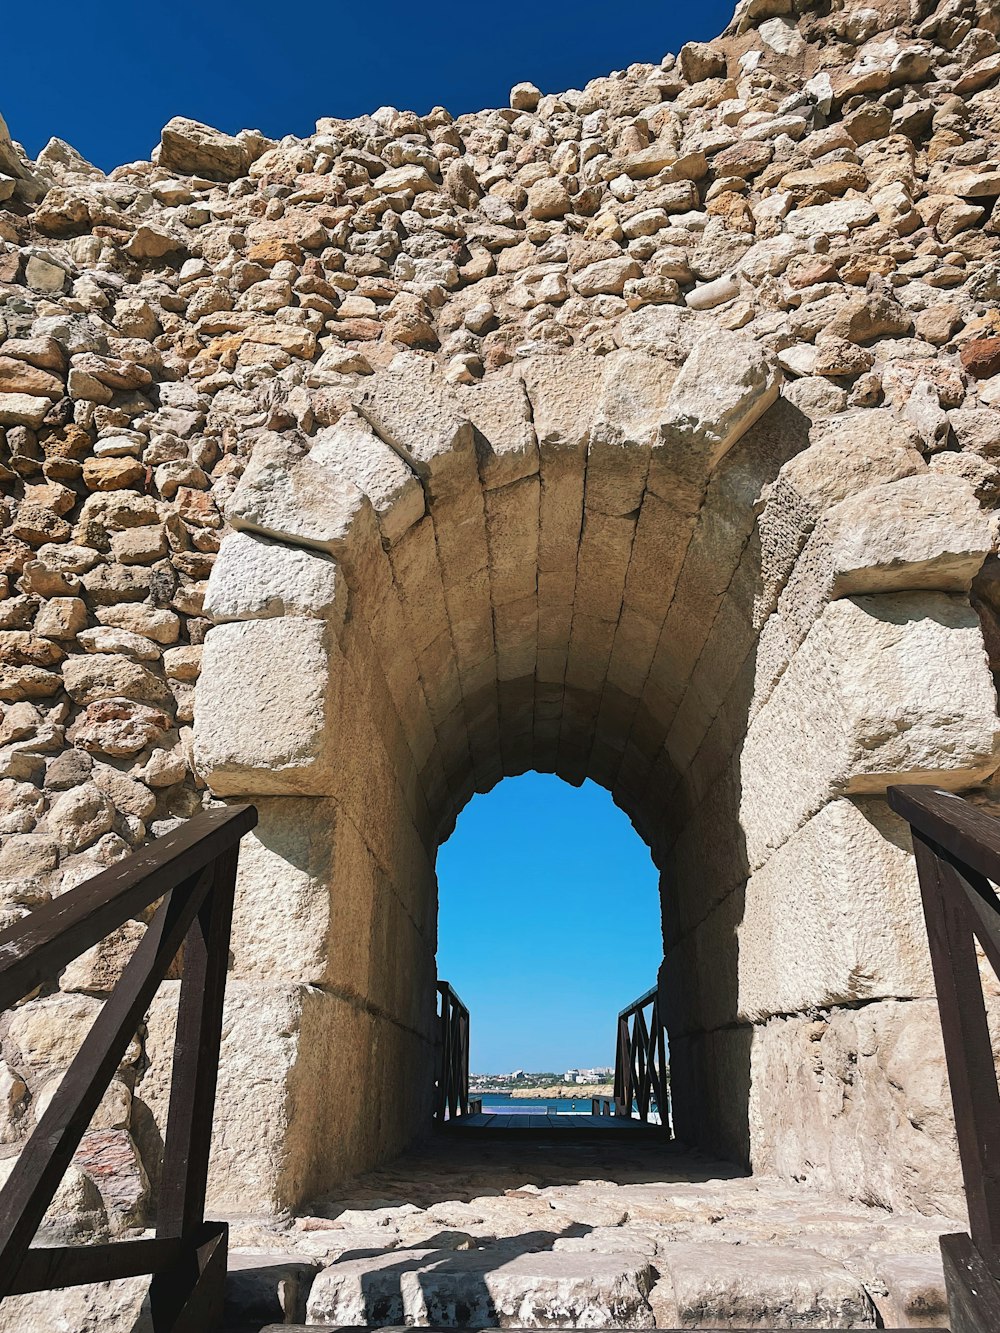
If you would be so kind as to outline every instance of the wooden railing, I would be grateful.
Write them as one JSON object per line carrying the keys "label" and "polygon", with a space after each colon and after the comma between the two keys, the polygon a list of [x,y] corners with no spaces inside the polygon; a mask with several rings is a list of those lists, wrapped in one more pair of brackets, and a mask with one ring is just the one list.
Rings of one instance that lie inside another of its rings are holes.
{"label": "wooden railing", "polygon": [[[227,1255],[227,1226],[203,1220],[239,840],[258,820],[252,805],[208,811],[42,907],[0,934],[0,1010],[10,1008],[53,980],[67,963],[161,899],[142,938],[16,1162],[0,1196],[0,1296],[152,1274],[149,1299],[153,1333],[199,1333],[221,1322]],[[183,945],[183,964],[155,1238],[90,1245],[29,1248],[64,1173],[173,960]]]}
{"label": "wooden railing", "polygon": [[889,805],[910,824],[937,997],[971,1232],[941,1237],[941,1243],[952,1333],[993,1333],[1000,1328],[1000,1092],[988,1025],[977,944],[995,974],[1000,978],[1000,901],[993,886],[1000,883],[1000,822],[954,794],[923,786],[899,786],[888,789]]}
{"label": "wooden railing", "polygon": [[439,1025],[439,1062],[436,1089],[435,1119],[438,1124],[470,1113],[469,1092],[469,1046],[470,1012],[447,981],[438,981],[437,989],[440,1000]]}
{"label": "wooden railing", "polygon": [[[660,1012],[657,988],[653,987],[618,1014],[614,1099],[616,1116],[632,1117],[634,1105],[639,1118],[648,1122],[654,1101],[661,1126],[668,1130],[670,1121],[669,1102],[669,1075],[666,1054],[666,1035]],[[650,1010],[648,1022],[644,1011]]]}

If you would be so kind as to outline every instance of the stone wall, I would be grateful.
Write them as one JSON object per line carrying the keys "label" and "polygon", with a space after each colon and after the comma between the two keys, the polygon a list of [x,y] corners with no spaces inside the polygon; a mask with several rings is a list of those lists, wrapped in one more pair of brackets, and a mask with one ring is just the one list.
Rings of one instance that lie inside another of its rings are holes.
{"label": "stone wall", "polygon": [[[0,124],[0,407],[4,532],[0,542],[0,908],[6,925],[215,800],[254,798],[262,817],[242,856],[213,1173],[213,1207],[233,1213],[293,1206],[395,1150],[426,1124],[431,1096],[437,848],[471,794],[530,767],[606,785],[646,840],[663,875],[664,988],[681,1131],[756,1167],[895,1206],[955,1210],[957,1177],[911,858],[883,791],[898,779],[988,791],[1000,754],[992,667],[1000,667],[995,515],[1000,492],[1000,268],[996,262],[998,18],[989,3],[864,7],[743,1],[724,37],[555,96],[518,84],[509,108],[461,117],[380,110],[277,142],[172,120],[151,160],[103,174],[57,139],[31,164]],[[80,1214],[120,1229],[142,1217],[155,1193],[170,1042],[171,982],[156,1003],[79,1157]],[[3,1145],[13,1155],[144,925],[135,921],[2,1022]]]}

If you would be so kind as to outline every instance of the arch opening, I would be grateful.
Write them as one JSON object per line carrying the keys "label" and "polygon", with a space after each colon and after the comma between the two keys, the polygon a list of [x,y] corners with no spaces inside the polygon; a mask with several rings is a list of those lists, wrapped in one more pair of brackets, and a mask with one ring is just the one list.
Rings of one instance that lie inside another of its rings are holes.
{"label": "arch opening", "polygon": [[[404,353],[376,375],[337,424],[306,443],[262,435],[227,510],[233,528],[214,567],[205,610],[217,623],[207,637],[196,710],[195,762],[217,796],[254,798],[262,819],[241,871],[230,1007],[254,1031],[288,1031],[287,1047],[275,1052],[269,1111],[244,1095],[247,1143],[216,1154],[218,1197],[244,1207],[294,1204],[400,1149],[430,1121],[437,851],[472,794],[531,769],[606,787],[648,846],[661,877],[665,955],[658,982],[670,1033],[677,1135],[744,1164],[886,1201],[947,1211],[957,1196],[951,1140],[927,1146],[947,1117],[944,1086],[923,1092],[876,1060],[849,1115],[831,1118],[826,1101],[837,1068],[865,1046],[914,1051],[934,1040],[933,1004],[910,856],[882,796],[901,777],[967,787],[997,766],[996,704],[977,623],[964,594],[990,542],[983,514],[964,512],[966,560],[941,562],[922,518],[942,502],[920,454],[892,417],[873,433],[872,411],[839,418],[835,434],[778,396],[778,373],[759,343],[719,329],[701,335],[673,308],[674,353],[647,351],[641,337],[603,357],[577,352],[531,358],[475,387],[446,385],[430,358]],[[923,1129],[896,1136],[889,1164],[846,1153],[923,1097]],[[929,686],[923,664],[932,657],[946,668]],[[904,497],[911,517],[902,528],[894,518]]]}
{"label": "arch opening", "polygon": [[[520,1091],[538,1085],[532,1075],[550,1074],[556,1087],[567,1083],[567,1070],[603,1070],[602,1084],[610,1083],[615,1059],[615,1015],[655,982],[663,947],[657,875],[646,848],[606,792],[587,781],[578,791],[550,776],[532,773],[502,782],[487,795],[474,797],[460,816],[451,838],[440,847],[436,866],[439,888],[437,972],[455,988],[471,1011],[470,1067],[475,1087],[509,1091],[514,1083],[505,1076],[521,1070]],[[580,1086],[579,1097],[589,1097],[588,1086]]]}

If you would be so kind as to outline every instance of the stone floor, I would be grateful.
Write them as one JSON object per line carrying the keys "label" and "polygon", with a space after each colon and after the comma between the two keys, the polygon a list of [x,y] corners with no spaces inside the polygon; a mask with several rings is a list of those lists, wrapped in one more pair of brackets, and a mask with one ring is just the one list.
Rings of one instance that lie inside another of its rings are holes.
{"label": "stone floor", "polygon": [[306,1214],[279,1225],[243,1224],[233,1227],[226,1327],[248,1333],[268,1323],[623,1328],[853,1328],[942,1326],[947,1322],[937,1241],[940,1233],[965,1228],[953,1219],[894,1214],[839,1200],[813,1189],[747,1177],[730,1165],[661,1145],[608,1141],[586,1143],[494,1141],[437,1140],[356,1181],[343,1198],[318,1203]]}

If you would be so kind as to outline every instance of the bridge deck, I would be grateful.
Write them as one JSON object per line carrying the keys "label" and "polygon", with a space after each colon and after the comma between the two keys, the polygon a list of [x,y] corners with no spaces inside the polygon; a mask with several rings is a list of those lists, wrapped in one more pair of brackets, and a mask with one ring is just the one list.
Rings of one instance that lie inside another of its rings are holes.
{"label": "bridge deck", "polygon": [[487,1112],[462,1116],[445,1122],[438,1132],[446,1139],[484,1144],[494,1140],[575,1142],[641,1142],[670,1145],[669,1131],[659,1126],[628,1118],[589,1114],[508,1113]]}
{"label": "bridge deck", "polygon": [[635,1119],[602,1115],[561,1113],[557,1114],[513,1112],[485,1112],[466,1115],[446,1122],[446,1129],[536,1130],[545,1129],[564,1132],[581,1131],[620,1134],[653,1131],[662,1139],[663,1133],[661,1128]]}

